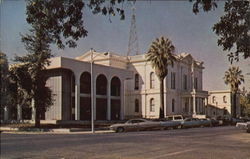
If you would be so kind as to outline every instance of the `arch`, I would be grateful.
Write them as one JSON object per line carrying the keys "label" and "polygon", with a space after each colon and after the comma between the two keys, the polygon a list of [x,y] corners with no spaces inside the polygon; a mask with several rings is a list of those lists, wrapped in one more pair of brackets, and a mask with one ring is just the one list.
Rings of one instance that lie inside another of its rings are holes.
{"label": "arch", "polygon": [[156,88],[155,87],[155,76],[154,72],[151,72],[150,75],[150,89]]}
{"label": "arch", "polygon": [[216,97],[214,95],[212,98],[212,103],[215,103],[216,99]]}
{"label": "arch", "polygon": [[90,94],[91,92],[91,74],[88,72],[83,72],[80,77],[80,93]]}
{"label": "arch", "polygon": [[110,87],[111,91],[110,93],[112,97],[111,100],[111,120],[119,120],[120,118],[121,104],[120,93],[121,87],[121,83],[120,79],[116,76],[115,76],[111,79],[111,83]]}
{"label": "arch", "polygon": [[80,96],[80,120],[90,120],[91,118],[91,74],[88,72],[83,72],[80,77],[80,94],[85,94],[85,96]]}
{"label": "arch", "polygon": [[227,103],[227,99],[226,96],[223,96],[223,102],[226,103]]}
{"label": "arch", "polygon": [[111,96],[120,96],[120,92],[121,88],[120,90],[121,84],[121,82],[119,78],[115,76],[115,78],[114,76],[111,80]]}
{"label": "arch", "polygon": [[107,120],[107,79],[105,75],[101,74],[97,76],[96,81],[96,120]]}
{"label": "arch", "polygon": [[107,79],[105,75],[102,74],[98,75],[98,76],[96,80],[96,94],[99,95],[107,95]]}
{"label": "arch", "polygon": [[139,74],[135,74],[135,78],[134,85],[135,83],[134,87],[135,85],[134,89],[137,90],[139,89]]}
{"label": "arch", "polygon": [[150,112],[155,112],[155,103],[154,98],[151,98],[150,101]]}
{"label": "arch", "polygon": [[138,113],[139,111],[139,100],[137,99],[135,99],[135,112]]}
{"label": "arch", "polygon": [[175,99],[172,99],[172,112],[175,112]]}

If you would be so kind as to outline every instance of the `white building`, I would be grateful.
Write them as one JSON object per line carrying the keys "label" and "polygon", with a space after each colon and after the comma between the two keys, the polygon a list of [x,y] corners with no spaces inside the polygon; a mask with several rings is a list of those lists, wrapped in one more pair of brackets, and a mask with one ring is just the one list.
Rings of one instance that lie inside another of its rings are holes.
{"label": "white building", "polygon": [[[219,117],[227,116],[231,116],[233,109],[233,98],[231,90],[217,90],[215,91],[209,91],[209,95],[207,108],[206,111],[206,115],[210,117],[216,117],[221,116]],[[236,102],[236,115],[239,116],[240,116],[240,106],[239,95],[237,95]]]}
{"label": "white building", "polygon": [[[43,118],[46,120],[90,120],[91,116],[91,73],[93,77],[93,97],[95,114],[94,117],[97,120],[117,120],[137,117],[152,118],[158,118],[159,114],[160,98],[159,81],[150,63],[146,61],[145,54],[127,57],[108,52],[100,53],[90,51],[74,59],[62,57],[56,57],[51,59],[51,63],[47,70],[46,76],[48,77],[47,84],[51,89],[54,95],[54,103],[44,114]],[[182,114],[186,116],[205,115],[205,101],[208,97],[208,92],[203,90],[202,74],[203,68],[203,62],[196,61],[189,53],[183,53],[179,55],[175,55],[177,60],[173,67],[168,65],[168,75],[164,82],[164,97],[165,115],[176,114]]]}

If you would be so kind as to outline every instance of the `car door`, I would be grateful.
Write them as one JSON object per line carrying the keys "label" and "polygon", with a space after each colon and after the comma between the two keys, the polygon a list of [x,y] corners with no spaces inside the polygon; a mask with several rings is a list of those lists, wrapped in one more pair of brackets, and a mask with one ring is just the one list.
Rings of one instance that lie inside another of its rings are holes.
{"label": "car door", "polygon": [[138,125],[140,121],[136,120],[131,120],[127,129],[131,131],[133,131],[138,130]]}
{"label": "car door", "polygon": [[134,126],[136,126],[136,130],[145,130],[151,127],[150,123],[148,121],[144,120],[137,119],[139,120],[135,121],[138,123]]}

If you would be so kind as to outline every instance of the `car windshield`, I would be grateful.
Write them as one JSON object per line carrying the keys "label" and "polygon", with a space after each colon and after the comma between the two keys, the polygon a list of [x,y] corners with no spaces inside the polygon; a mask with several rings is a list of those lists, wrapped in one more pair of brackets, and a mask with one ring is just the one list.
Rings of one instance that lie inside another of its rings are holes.
{"label": "car windshield", "polygon": [[181,120],[182,118],[183,117],[178,116],[174,118],[177,120]]}
{"label": "car windshield", "polygon": [[168,117],[165,119],[169,120],[173,120],[173,117]]}

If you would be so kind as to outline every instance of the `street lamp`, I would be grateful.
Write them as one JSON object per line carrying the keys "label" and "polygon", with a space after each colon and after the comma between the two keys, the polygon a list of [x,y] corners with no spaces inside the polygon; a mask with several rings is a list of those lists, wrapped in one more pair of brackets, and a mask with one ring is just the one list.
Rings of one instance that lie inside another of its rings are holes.
{"label": "street lamp", "polygon": [[[94,126],[94,95],[95,97],[94,91],[93,76],[93,68],[94,58],[95,58],[100,55],[101,55],[101,54],[97,55],[94,57],[93,56],[93,48],[91,48],[91,61],[90,59],[91,67],[91,129],[92,133],[95,133]],[[108,52],[104,52],[106,53],[103,53],[103,55],[106,55],[104,56],[108,55]]]}

